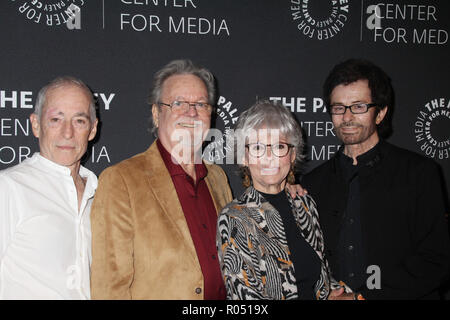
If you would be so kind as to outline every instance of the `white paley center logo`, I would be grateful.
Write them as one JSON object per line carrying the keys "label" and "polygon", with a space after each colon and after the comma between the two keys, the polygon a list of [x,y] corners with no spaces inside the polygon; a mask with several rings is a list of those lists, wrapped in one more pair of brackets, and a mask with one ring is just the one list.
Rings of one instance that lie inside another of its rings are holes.
{"label": "white paley center logo", "polygon": [[291,17],[301,34],[311,39],[324,40],[332,38],[340,32],[348,19],[349,7],[348,0],[334,0],[325,1],[301,0],[291,0],[290,5]]}
{"label": "white paley center logo", "polygon": [[450,128],[450,99],[440,98],[436,98],[425,104],[418,112],[414,125],[414,132],[416,140],[422,152],[429,157],[441,160],[450,159],[450,131],[447,129]]}
{"label": "white paley center logo", "polygon": [[208,134],[206,141],[211,141],[207,146],[203,152],[203,157],[207,162],[222,164],[224,158],[227,158],[226,163],[233,163],[233,154],[234,150],[233,143],[233,129],[239,117],[237,114],[238,109],[232,105],[233,103],[222,96],[220,96],[217,103],[216,113],[217,115],[216,121],[217,121],[216,125],[217,129],[211,129]]}
{"label": "white paley center logo", "polygon": [[85,0],[51,0],[41,1],[37,0],[27,1],[21,1],[11,0],[18,5],[18,12],[28,20],[40,24],[44,24],[51,27],[55,26],[66,25],[68,29],[80,29],[80,21],[81,13],[80,8],[85,4]]}

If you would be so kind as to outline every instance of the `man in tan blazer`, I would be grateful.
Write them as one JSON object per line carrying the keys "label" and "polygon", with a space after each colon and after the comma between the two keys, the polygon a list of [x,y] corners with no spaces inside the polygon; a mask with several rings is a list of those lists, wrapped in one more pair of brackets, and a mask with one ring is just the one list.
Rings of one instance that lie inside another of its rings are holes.
{"label": "man in tan blazer", "polygon": [[207,70],[196,66],[187,60],[177,60],[171,62],[155,74],[153,91],[150,99],[154,128],[158,137],[148,150],[107,169],[101,174],[91,213],[93,243],[91,277],[91,294],[93,299],[220,299],[226,297],[216,255],[215,242],[217,214],[232,198],[226,175],[219,166],[199,162],[197,156],[204,138],[210,127],[211,115],[215,92],[213,75]]}

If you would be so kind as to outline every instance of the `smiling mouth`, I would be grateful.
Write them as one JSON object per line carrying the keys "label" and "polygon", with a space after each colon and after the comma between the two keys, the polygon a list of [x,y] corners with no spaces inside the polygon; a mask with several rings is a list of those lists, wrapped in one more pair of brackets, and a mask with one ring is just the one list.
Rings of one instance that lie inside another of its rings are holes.
{"label": "smiling mouth", "polygon": [[356,126],[343,126],[345,127],[341,127],[340,130],[344,132],[353,132],[358,130],[360,128]]}
{"label": "smiling mouth", "polygon": [[266,175],[272,175],[278,172],[279,169],[277,168],[262,168],[261,170],[261,174]]}
{"label": "smiling mouth", "polygon": [[198,126],[200,125],[197,123],[191,123],[193,124],[187,123],[178,123],[178,125],[186,128],[194,128]]}
{"label": "smiling mouth", "polygon": [[56,146],[60,149],[65,150],[72,150],[76,148],[72,146],[71,146]]}

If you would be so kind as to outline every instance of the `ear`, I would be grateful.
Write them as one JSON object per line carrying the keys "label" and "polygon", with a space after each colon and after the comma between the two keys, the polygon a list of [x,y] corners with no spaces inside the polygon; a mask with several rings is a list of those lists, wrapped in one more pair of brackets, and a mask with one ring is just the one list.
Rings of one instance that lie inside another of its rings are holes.
{"label": "ear", "polygon": [[379,125],[385,117],[387,113],[388,109],[388,106],[385,106],[383,109],[379,110],[378,114],[377,115],[375,121],[376,119],[376,125]]}
{"label": "ear", "polygon": [[94,123],[89,134],[88,141],[89,141],[93,140],[96,135],[97,131],[98,119],[96,118]]}
{"label": "ear", "polygon": [[152,107],[152,112],[153,122],[156,128],[158,128],[159,122],[159,107],[155,104],[153,104]]}
{"label": "ear", "polygon": [[38,116],[34,113],[32,113],[29,118],[32,126],[33,135],[37,138],[39,138],[40,128],[40,122]]}

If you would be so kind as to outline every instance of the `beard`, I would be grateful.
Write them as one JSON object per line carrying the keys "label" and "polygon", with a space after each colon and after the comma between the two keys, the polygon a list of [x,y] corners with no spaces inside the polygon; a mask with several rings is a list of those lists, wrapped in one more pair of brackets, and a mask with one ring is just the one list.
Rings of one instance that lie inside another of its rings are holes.
{"label": "beard", "polygon": [[359,123],[354,121],[349,122],[344,122],[336,128],[336,134],[339,139],[346,145],[350,145],[361,144],[368,140],[376,131],[376,126],[375,124],[368,126]]}

